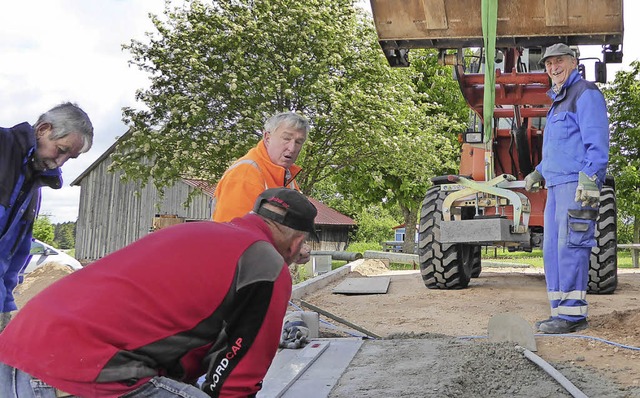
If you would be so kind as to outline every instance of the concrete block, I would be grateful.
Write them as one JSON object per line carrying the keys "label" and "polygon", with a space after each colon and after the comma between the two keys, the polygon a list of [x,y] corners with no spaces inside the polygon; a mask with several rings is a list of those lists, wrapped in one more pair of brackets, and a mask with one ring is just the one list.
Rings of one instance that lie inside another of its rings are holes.
{"label": "concrete block", "polygon": [[311,261],[313,264],[313,268],[314,272],[313,275],[320,275],[331,271],[332,267],[332,259],[331,255],[322,254],[320,255],[313,255]]}
{"label": "concrete block", "polygon": [[511,232],[512,221],[505,218],[488,218],[482,219],[451,221],[442,222],[440,227],[441,243],[466,243],[489,244],[496,242],[527,242],[531,239],[529,233],[519,234],[515,234]]}

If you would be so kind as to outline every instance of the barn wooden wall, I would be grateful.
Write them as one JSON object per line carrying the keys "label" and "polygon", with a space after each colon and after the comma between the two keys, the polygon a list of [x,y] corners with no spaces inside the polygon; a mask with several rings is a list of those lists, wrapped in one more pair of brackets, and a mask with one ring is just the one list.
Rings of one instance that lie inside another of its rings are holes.
{"label": "barn wooden wall", "polygon": [[311,245],[311,250],[324,251],[341,251],[345,250],[349,242],[348,240],[349,226],[325,225],[319,225],[315,226],[319,229],[318,236],[321,242],[307,242]]}
{"label": "barn wooden wall", "polygon": [[143,188],[139,182],[122,182],[120,178],[121,172],[111,173],[106,170],[111,162],[109,157],[98,164],[80,181],[81,191],[76,236],[76,258],[82,261],[93,261],[123,247],[148,234],[153,223],[153,219],[156,214],[167,214],[176,215],[187,220],[200,219],[208,220],[211,216],[211,198],[201,193],[196,195],[186,210],[183,205],[187,196],[195,189],[183,182],[178,182],[173,187],[165,189],[165,195],[158,204],[158,192],[151,182]]}

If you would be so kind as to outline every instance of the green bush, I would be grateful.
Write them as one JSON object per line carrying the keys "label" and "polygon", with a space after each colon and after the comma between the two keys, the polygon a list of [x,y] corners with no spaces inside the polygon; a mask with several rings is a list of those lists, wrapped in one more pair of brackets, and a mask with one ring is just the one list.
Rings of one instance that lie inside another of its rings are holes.
{"label": "green bush", "polygon": [[393,218],[388,210],[378,205],[372,205],[363,210],[355,216],[358,227],[355,234],[354,241],[359,242],[380,242],[390,240],[393,235],[393,227],[399,223]]}
{"label": "green bush", "polygon": [[382,246],[380,242],[351,242],[345,251],[365,254],[363,253],[368,250],[380,251],[382,250]]}
{"label": "green bush", "polygon": [[39,215],[36,219],[33,225],[33,237],[43,242],[48,244],[53,245],[54,241],[54,227],[50,220],[48,215]]}

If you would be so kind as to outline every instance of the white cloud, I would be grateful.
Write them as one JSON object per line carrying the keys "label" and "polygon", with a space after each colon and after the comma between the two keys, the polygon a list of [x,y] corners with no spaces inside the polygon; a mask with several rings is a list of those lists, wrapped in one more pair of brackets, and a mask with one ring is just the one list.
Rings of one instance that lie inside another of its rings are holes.
{"label": "white cloud", "polygon": [[[10,1],[0,1],[0,60],[0,126],[7,127],[26,121],[33,123],[42,112],[63,101],[77,102],[91,117],[95,130],[95,141],[92,150],[78,159],[67,162],[63,167],[65,186],[60,190],[43,189],[42,212],[50,214],[53,222],[73,221],[77,218],[79,195],[79,188],[68,187],[70,183],[109,147],[127,128],[121,121],[121,107],[135,105],[134,96],[137,89],[147,86],[146,75],[134,68],[128,66],[129,54],[121,50],[121,46],[132,39],[145,40],[145,32],[154,30],[147,14],[162,14],[165,0],[32,0]],[[609,65],[609,79],[621,67],[640,57],[640,47],[633,40],[639,36],[638,25],[633,19],[638,13],[639,2],[631,0],[624,0],[625,12],[625,63],[621,66]],[[590,50],[599,55],[600,49]],[[360,0],[367,7],[368,1]]]}
{"label": "white cloud", "polygon": [[128,66],[129,54],[121,49],[122,44],[128,43],[133,39],[144,40],[144,33],[154,29],[147,14],[161,14],[164,8],[164,0],[105,0],[98,2],[82,0],[25,0],[18,2],[1,2],[0,7],[0,51],[2,62],[0,75],[0,125],[7,127],[23,122],[33,123],[41,113],[64,101],[76,102],[87,112],[93,122],[95,133],[94,145],[90,152],[63,165],[64,187],[58,190],[43,189],[42,212],[50,214],[53,222],[75,221],[78,216],[79,188],[68,187],[70,183],[125,132],[126,127],[121,121],[121,107],[135,105],[135,90],[148,86],[146,75],[136,69]]}

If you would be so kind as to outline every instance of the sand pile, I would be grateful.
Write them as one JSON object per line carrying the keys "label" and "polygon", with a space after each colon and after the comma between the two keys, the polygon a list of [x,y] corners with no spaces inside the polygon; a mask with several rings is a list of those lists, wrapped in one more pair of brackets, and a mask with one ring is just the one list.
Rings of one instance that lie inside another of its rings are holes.
{"label": "sand pile", "polygon": [[18,285],[14,291],[15,300],[18,308],[22,308],[26,302],[48,286],[56,281],[73,272],[73,269],[67,265],[55,262],[48,262],[39,267],[25,277],[22,283]]}
{"label": "sand pile", "polygon": [[352,267],[352,271],[359,274],[363,276],[370,276],[379,275],[385,273],[389,271],[388,263],[380,259],[365,259],[360,262],[356,264]]}

